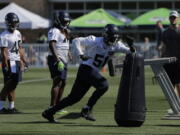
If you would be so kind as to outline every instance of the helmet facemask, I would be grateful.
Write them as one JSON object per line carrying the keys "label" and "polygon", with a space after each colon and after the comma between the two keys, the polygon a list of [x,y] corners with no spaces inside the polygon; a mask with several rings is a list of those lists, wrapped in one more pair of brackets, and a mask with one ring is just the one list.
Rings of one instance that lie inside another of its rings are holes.
{"label": "helmet facemask", "polygon": [[61,23],[64,28],[67,28],[68,27],[70,23],[70,19],[68,18],[64,18],[65,19],[61,20]]}
{"label": "helmet facemask", "polygon": [[7,27],[10,32],[14,32],[14,30],[16,30],[19,26],[19,22],[13,22],[11,23],[6,23]]}
{"label": "helmet facemask", "polygon": [[14,30],[16,30],[19,26],[19,19],[17,15],[13,13],[8,13],[5,18],[5,21],[7,28],[10,32],[14,32]]}
{"label": "helmet facemask", "polygon": [[105,32],[103,33],[104,41],[105,43],[110,46],[113,45],[114,45],[118,42],[119,38],[119,34],[117,33],[111,33]]}
{"label": "helmet facemask", "polygon": [[55,15],[55,21],[54,19],[55,26],[61,29],[67,29],[69,25],[71,20],[68,13],[63,12],[59,12],[61,13]]}

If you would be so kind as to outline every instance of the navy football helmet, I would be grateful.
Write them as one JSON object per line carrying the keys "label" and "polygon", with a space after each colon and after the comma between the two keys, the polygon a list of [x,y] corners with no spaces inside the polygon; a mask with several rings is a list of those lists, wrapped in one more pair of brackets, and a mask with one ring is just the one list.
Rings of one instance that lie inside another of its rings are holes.
{"label": "navy football helmet", "polygon": [[118,42],[119,38],[119,30],[117,26],[113,24],[107,24],[104,28],[103,34],[104,40],[104,42],[108,45],[113,45]]}
{"label": "navy football helmet", "polygon": [[69,25],[71,20],[69,14],[70,13],[59,11],[61,12],[56,13],[54,16],[54,26],[61,29],[67,29]]}
{"label": "navy football helmet", "polygon": [[9,31],[12,32],[18,28],[19,26],[19,24],[20,22],[18,17],[15,13],[11,12],[7,14],[6,14],[5,18],[5,22]]}

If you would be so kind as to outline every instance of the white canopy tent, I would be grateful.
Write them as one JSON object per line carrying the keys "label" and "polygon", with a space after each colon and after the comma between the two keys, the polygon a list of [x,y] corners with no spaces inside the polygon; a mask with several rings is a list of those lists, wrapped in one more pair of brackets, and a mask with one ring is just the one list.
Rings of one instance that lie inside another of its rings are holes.
{"label": "white canopy tent", "polygon": [[4,8],[0,10],[0,28],[4,28],[6,27],[5,22],[5,15],[10,12],[13,12],[18,15],[18,16],[20,20],[20,24],[19,28],[22,29],[33,29],[44,28],[48,28],[50,26],[50,22],[49,20],[42,17],[23,8],[14,3],[11,3],[5,7]]}

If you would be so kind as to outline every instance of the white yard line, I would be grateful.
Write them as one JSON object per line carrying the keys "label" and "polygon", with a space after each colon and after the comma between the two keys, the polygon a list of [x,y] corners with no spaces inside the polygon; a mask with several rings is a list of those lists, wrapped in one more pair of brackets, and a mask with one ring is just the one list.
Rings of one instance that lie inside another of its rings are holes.
{"label": "white yard line", "polygon": [[[49,78],[41,78],[43,79],[38,79],[26,80],[19,83],[22,84],[35,82],[39,82],[43,81],[52,80]],[[3,86],[3,83],[1,83],[0,86]]]}
{"label": "white yard line", "polygon": [[38,79],[26,80],[19,83],[22,84],[35,82],[39,82],[43,81],[52,80],[49,78],[41,78],[43,79]]}
{"label": "white yard line", "polygon": [[[22,84],[23,84],[35,82],[40,82],[44,81],[51,80],[51,78],[40,78],[42,79],[38,79],[26,80],[19,83]],[[75,75],[71,75],[71,76],[68,75],[67,80],[68,78],[68,77],[75,77]],[[0,86],[3,86],[3,83],[0,83]]]}

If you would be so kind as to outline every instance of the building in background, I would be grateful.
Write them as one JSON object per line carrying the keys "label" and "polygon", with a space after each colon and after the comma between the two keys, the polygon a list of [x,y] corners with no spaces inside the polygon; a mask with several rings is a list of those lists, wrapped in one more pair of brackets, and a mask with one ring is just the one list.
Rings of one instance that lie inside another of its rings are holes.
{"label": "building in background", "polygon": [[[135,19],[138,16],[153,9],[164,7],[170,9],[174,9],[180,12],[180,0],[49,0],[49,1],[51,4],[51,8],[52,12],[54,12],[62,10],[67,10],[73,18],[76,18],[80,16],[98,8],[103,8],[107,10],[111,10],[117,13],[123,14],[131,19]],[[134,28],[129,28],[131,29],[125,29],[125,32],[131,33],[135,33],[133,35],[138,39],[142,41],[143,41],[144,37],[148,37],[153,40],[155,40],[155,34],[156,30],[151,28],[141,28],[141,30],[138,30]]]}

